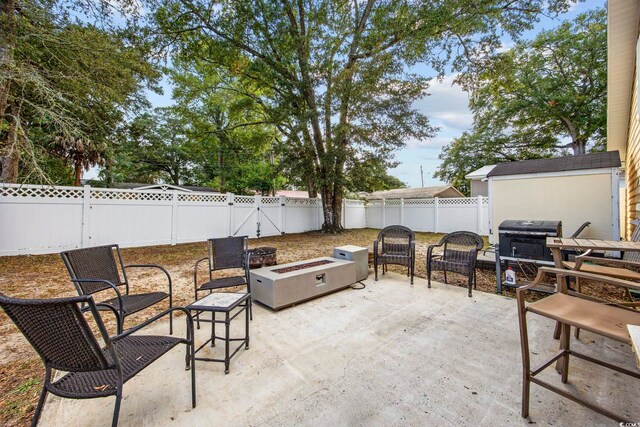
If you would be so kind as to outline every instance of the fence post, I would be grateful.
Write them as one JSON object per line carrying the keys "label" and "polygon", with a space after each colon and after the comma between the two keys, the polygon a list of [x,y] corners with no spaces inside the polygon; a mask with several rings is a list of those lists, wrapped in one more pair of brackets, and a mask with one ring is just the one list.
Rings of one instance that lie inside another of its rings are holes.
{"label": "fence post", "polygon": [[386,198],[385,200],[383,197],[381,206],[382,212],[382,216],[381,214],[382,220],[382,227],[380,228],[385,228],[386,224]]}
{"label": "fence post", "polygon": [[342,213],[341,218],[341,223],[342,227],[346,229],[346,199],[342,199],[342,204],[341,209]]}
{"label": "fence post", "polygon": [[283,194],[279,196],[280,210],[280,228],[281,234],[285,235],[286,229],[286,198]]}
{"label": "fence post", "polygon": [[230,236],[234,235],[233,234],[233,230],[234,222],[233,220],[234,212],[233,206],[234,208],[234,194],[232,193],[227,193],[226,195],[227,199],[227,203],[228,223],[228,231],[227,235]]}
{"label": "fence post", "polygon": [[438,233],[439,227],[439,198],[435,196],[434,201],[434,232]]}
{"label": "fence post", "polygon": [[177,243],[177,234],[178,214],[177,216],[178,210],[178,195],[177,190],[172,190],[172,214],[171,237],[171,244],[174,245]]}
{"label": "fence post", "polygon": [[400,225],[404,226],[404,198],[401,198],[400,201],[400,221],[399,219]]}
{"label": "fence post", "polygon": [[91,189],[90,185],[83,185],[83,208],[82,213],[81,236],[81,247],[88,247],[90,238],[89,231],[90,211],[91,207],[90,205]]}
{"label": "fence post", "polygon": [[482,195],[478,195],[477,198],[477,234],[482,234],[482,219],[483,221],[482,214],[482,204],[483,206],[482,199]]}
{"label": "fence post", "polygon": [[255,201],[254,201],[256,220],[257,229],[256,230],[256,234],[257,238],[260,238],[261,216],[261,195],[255,195]]}

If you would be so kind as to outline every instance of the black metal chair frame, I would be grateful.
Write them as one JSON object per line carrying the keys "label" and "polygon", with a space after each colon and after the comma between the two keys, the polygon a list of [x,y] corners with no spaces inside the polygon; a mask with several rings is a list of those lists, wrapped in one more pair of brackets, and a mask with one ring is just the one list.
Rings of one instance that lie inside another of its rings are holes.
{"label": "black metal chair frame", "polygon": [[[96,304],[90,294],[64,298],[27,300],[7,297],[0,293],[0,305],[39,354],[45,366],[43,386],[31,425],[36,427],[48,392],[64,398],[85,399],[116,396],[112,425],[117,427],[123,390],[123,384],[179,344],[186,344],[185,368],[191,371],[192,408],[196,406],[196,394],[193,320],[189,311],[181,307],[172,307],[121,334],[110,337],[99,313],[100,309],[112,310],[117,316],[117,310],[109,304]],[[184,312],[186,316],[186,338],[180,338],[152,335],[131,335],[177,310]],[[90,311],[98,328],[100,336],[106,345],[102,347],[83,314]],[[145,357],[139,351],[148,350],[154,345],[160,350]],[[61,378],[52,381],[53,369],[66,372]]]}
{"label": "black metal chair frame", "polygon": [[[477,259],[477,255],[484,245],[484,242],[480,236],[475,233],[466,231],[457,231],[448,234],[442,237],[438,244],[428,246],[427,252],[426,263],[428,287],[431,288],[431,275],[432,271],[443,271],[445,284],[447,283],[447,271],[465,275],[468,277],[468,296],[472,297],[472,286],[476,288],[476,275],[475,266]],[[448,245],[453,245],[456,247],[469,247],[469,250],[449,249]],[[434,254],[434,249],[443,247],[443,254]]]}
{"label": "black metal chair frame", "polygon": [[[382,274],[385,275],[387,264],[407,266],[407,276],[410,277],[410,282],[413,286],[415,259],[415,233],[410,229],[406,227],[398,225],[393,225],[386,227],[380,231],[376,240],[374,240],[374,267],[375,281],[378,281],[378,265],[382,263]],[[406,238],[407,243],[389,243],[385,242],[385,238]]]}
{"label": "black metal chair frame", "polygon": [[[118,333],[123,333],[125,317],[157,304],[167,298],[169,299],[169,308],[173,308],[172,299],[172,281],[169,272],[164,268],[155,264],[136,264],[124,265],[119,245],[110,245],[98,246],[61,252],[61,256],[79,295],[91,295],[106,290],[111,290],[116,294],[115,298],[97,304],[99,310],[105,310],[105,306],[112,308],[117,302],[116,314],[118,325]],[[119,283],[100,277],[82,277],[78,272],[73,260],[74,255],[82,251],[89,252],[110,249],[112,265],[106,266],[109,270],[113,269],[110,273],[118,278]],[[161,270],[166,276],[168,281],[168,294],[161,292],[152,293],[130,294],[130,288],[126,270],[132,268],[153,268]],[[141,298],[154,295],[148,303],[143,304],[135,310],[126,311],[127,302],[133,298]],[[173,314],[171,311],[169,324],[170,334],[173,335]],[[118,287],[125,285],[125,291],[124,296]],[[117,261],[113,254],[114,250],[117,254]],[[118,263],[121,268],[118,270]]]}
{"label": "black metal chair frame", "polygon": [[[243,285],[247,287],[247,291],[251,296],[250,273],[250,253],[248,245],[249,241],[248,236],[231,236],[226,238],[216,238],[208,239],[207,246],[208,256],[200,259],[196,263],[194,269],[194,290],[195,302],[199,299],[198,293],[208,291],[230,288]],[[242,239],[242,254],[240,258],[236,260],[223,259],[216,267],[216,260],[225,255],[222,251],[216,251],[216,246],[231,241],[228,239]],[[237,268],[244,269],[244,276],[234,276],[230,278],[226,278],[214,279],[214,272],[224,270]],[[209,281],[198,285],[198,270],[200,263],[208,260],[208,265]],[[210,323],[215,322],[215,313],[212,314],[212,320],[200,319],[201,311],[196,311],[193,316],[197,323],[197,328],[200,329],[200,322]],[[237,279],[243,277],[244,283],[225,284],[225,279]],[[250,297],[247,303],[248,305],[250,320],[253,320],[252,315],[252,298]]]}

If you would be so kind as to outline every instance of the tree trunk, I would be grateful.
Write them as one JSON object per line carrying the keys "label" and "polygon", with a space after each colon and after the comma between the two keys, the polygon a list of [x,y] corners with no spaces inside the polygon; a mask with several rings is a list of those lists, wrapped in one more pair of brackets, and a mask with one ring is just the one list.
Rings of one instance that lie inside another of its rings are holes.
{"label": "tree trunk", "polygon": [[81,184],[81,180],[83,168],[82,161],[75,160],[74,165],[74,172],[75,176],[74,181],[74,186],[80,186]]}
{"label": "tree trunk", "polygon": [[217,160],[219,175],[219,182],[218,191],[222,193],[224,186],[224,178],[223,171],[224,161],[223,157],[222,152],[220,149],[218,152],[218,160]]}
{"label": "tree trunk", "polygon": [[[0,15],[1,21],[5,23],[4,27],[0,32],[0,58],[0,69],[9,68],[10,64],[13,60],[13,53],[16,39],[15,0],[0,0]],[[6,79],[0,87],[0,125],[9,103],[10,80]]]}
{"label": "tree trunk", "polygon": [[[5,78],[0,87],[0,127],[1,129],[8,117],[10,121],[6,139],[0,140],[0,182],[13,183],[17,182],[19,166],[19,153],[17,145],[16,124],[15,119],[9,117],[13,114],[17,114],[8,110],[12,107],[9,98],[9,94],[11,87],[11,81]],[[0,15],[1,21],[6,24],[0,30],[0,70],[4,70],[10,67],[13,60],[13,53],[16,39],[15,0],[0,0]]]}
{"label": "tree trunk", "polygon": [[321,183],[321,190],[323,209],[323,214],[324,222],[322,226],[322,231],[329,233],[337,233],[343,231],[341,224],[341,204],[342,200],[341,191],[336,191],[338,183],[341,183],[341,177],[333,176],[328,180],[326,170],[321,170],[320,175]]}
{"label": "tree trunk", "polygon": [[19,156],[17,150],[13,150],[9,155],[0,158],[1,171],[0,176],[0,182],[7,183],[17,183],[18,174]]}
{"label": "tree trunk", "polygon": [[322,226],[322,231],[329,233],[338,233],[343,231],[343,228],[341,224],[341,198],[331,197],[326,202],[323,196],[322,202],[323,204],[323,214],[324,222]]}
{"label": "tree trunk", "polygon": [[577,155],[584,154],[586,153],[586,141],[585,141],[581,139],[577,139],[572,142],[573,155]]}
{"label": "tree trunk", "polygon": [[307,185],[308,197],[311,198],[317,198],[318,194],[318,191],[314,183],[310,181]]}
{"label": "tree trunk", "polygon": [[[19,168],[20,149],[19,144],[20,140],[17,131],[17,124],[15,118],[11,117],[7,133],[6,140],[0,142],[1,153],[4,154],[0,158],[0,164],[1,168],[0,175],[0,182],[9,183],[16,183],[18,178]],[[19,115],[19,109],[16,108],[15,103],[11,103],[9,110],[12,116],[15,115]]]}

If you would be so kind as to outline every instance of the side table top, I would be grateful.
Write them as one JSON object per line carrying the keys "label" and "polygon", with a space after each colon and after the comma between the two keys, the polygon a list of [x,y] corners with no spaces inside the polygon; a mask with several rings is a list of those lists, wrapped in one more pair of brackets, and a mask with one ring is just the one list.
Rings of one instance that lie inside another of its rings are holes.
{"label": "side table top", "polygon": [[367,250],[367,247],[364,247],[352,245],[343,245],[345,246],[335,247],[334,250],[340,250],[350,252],[364,251]]}
{"label": "side table top", "polygon": [[214,292],[188,305],[186,308],[190,310],[226,311],[231,310],[241,303],[249,298],[249,293]]}

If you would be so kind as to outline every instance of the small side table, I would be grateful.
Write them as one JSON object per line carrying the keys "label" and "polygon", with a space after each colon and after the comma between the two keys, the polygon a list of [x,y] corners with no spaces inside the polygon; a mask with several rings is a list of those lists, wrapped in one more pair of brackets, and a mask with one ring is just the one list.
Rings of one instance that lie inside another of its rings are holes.
{"label": "small side table", "polygon": [[368,250],[366,247],[362,247],[351,245],[345,245],[347,246],[335,247],[333,250],[333,258],[341,259],[355,262],[356,272],[356,281],[362,281],[367,279],[369,274],[368,267]]}
{"label": "small side table", "polygon": [[[194,355],[204,348],[207,344],[211,343],[211,347],[214,347],[216,340],[223,340],[225,344],[225,358],[221,359],[207,358],[203,357],[199,358],[195,357],[194,360],[205,361],[224,362],[225,366],[225,374],[229,374],[229,367],[231,358],[240,350],[244,343],[245,349],[249,349],[249,312],[248,308],[251,298],[249,293],[238,293],[216,292],[208,295],[185,307],[191,311],[204,312],[208,311],[213,314],[211,320],[200,319],[201,322],[208,322],[212,324],[211,331],[211,337],[199,347],[193,349]],[[244,312],[245,314],[245,336],[242,338],[230,338],[230,322]],[[225,325],[225,336],[217,336],[215,332],[215,326],[217,322]],[[240,341],[238,347],[230,354],[230,341]],[[216,313],[224,313],[224,320],[216,320]],[[239,307],[239,309],[232,314],[233,310]]]}

